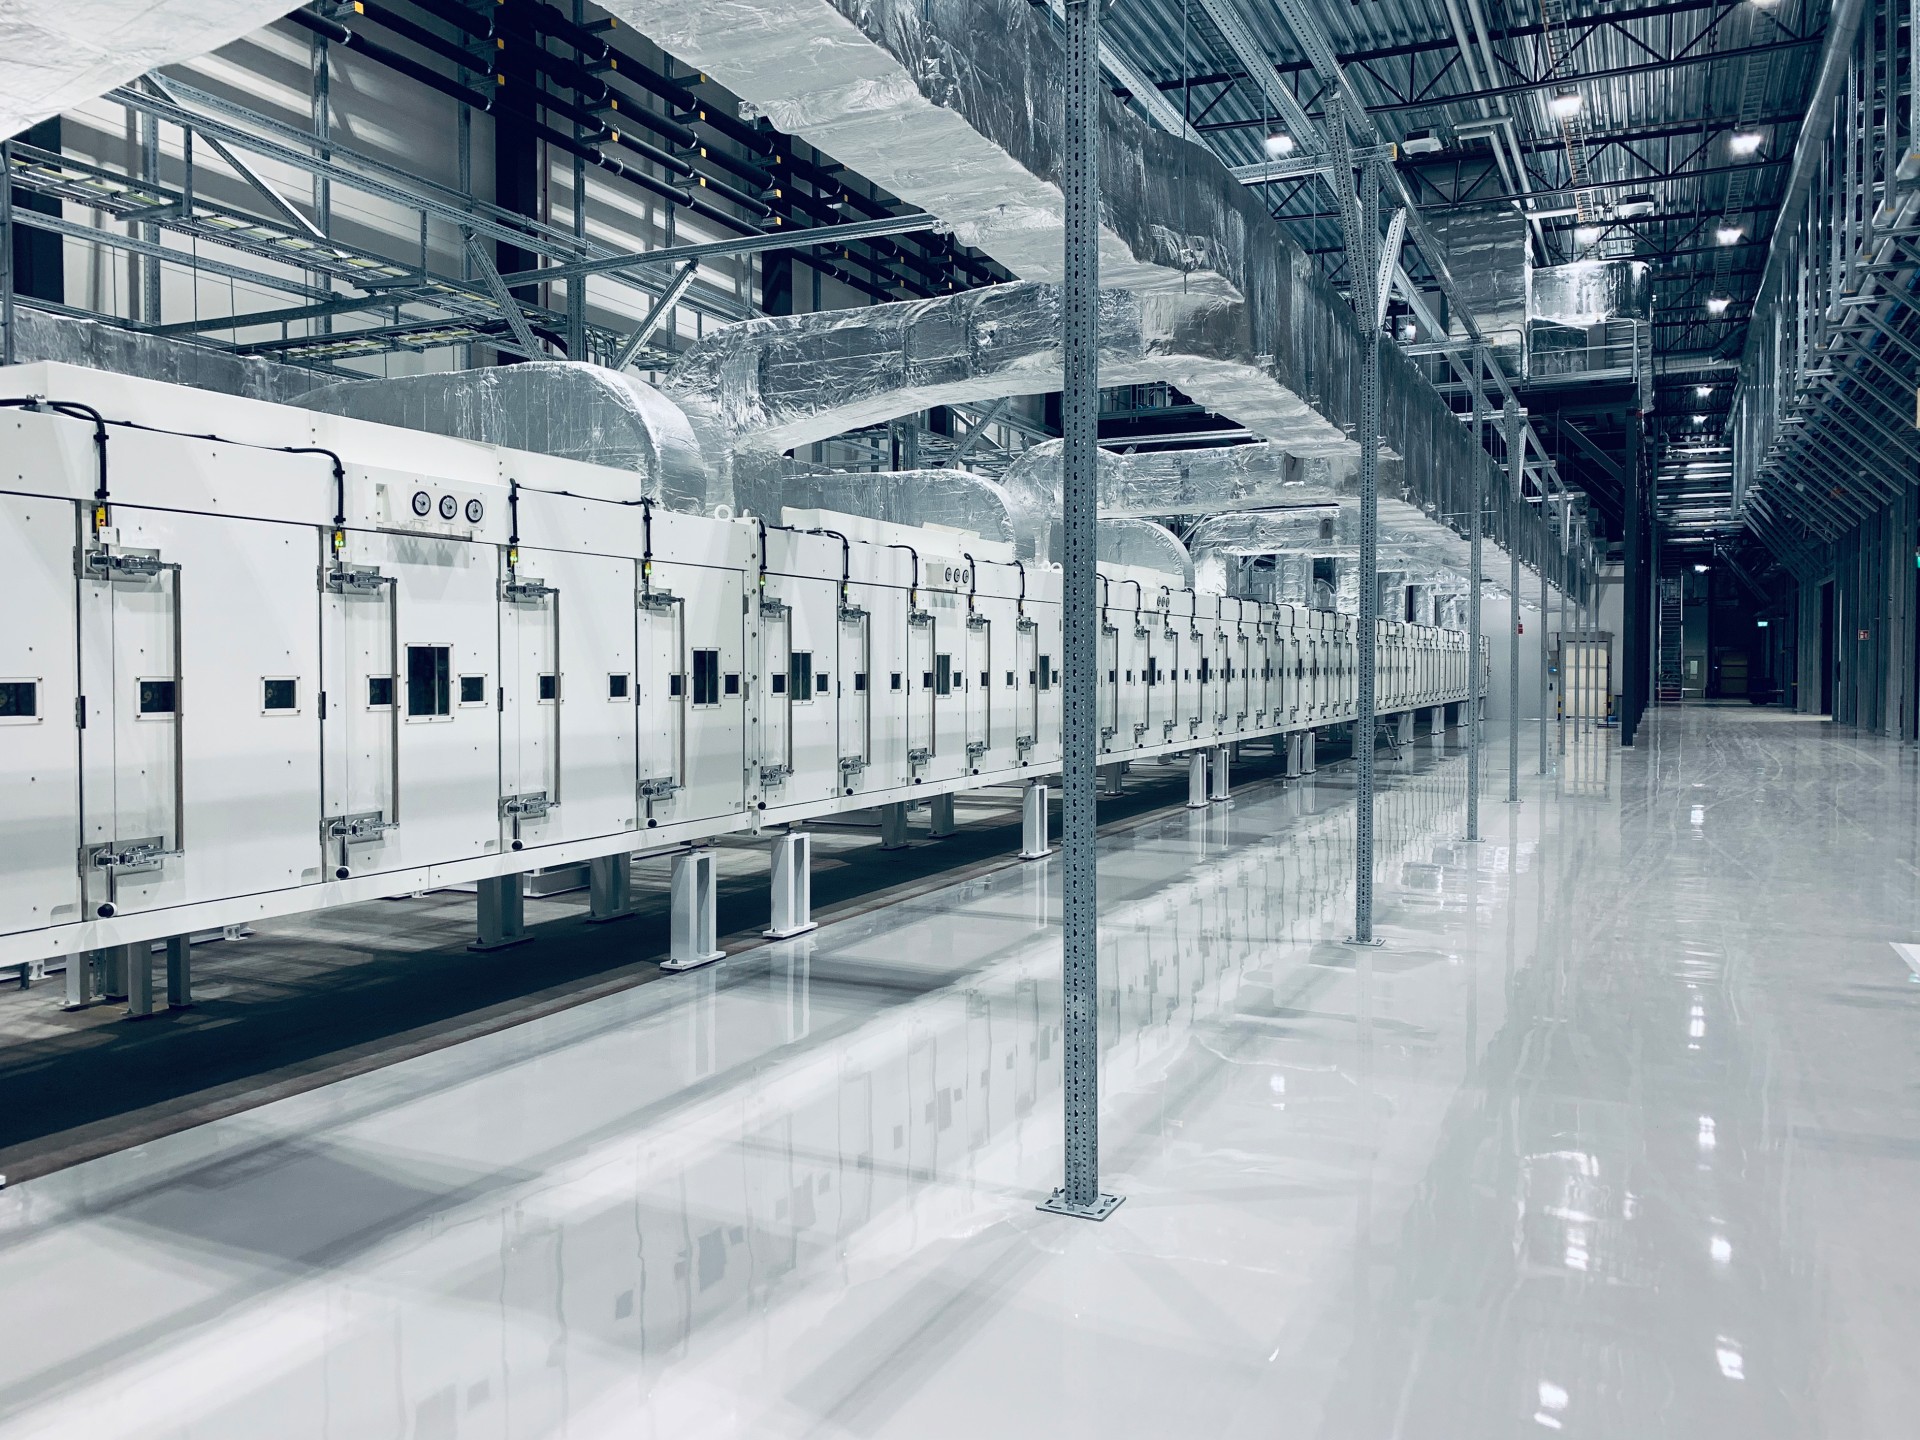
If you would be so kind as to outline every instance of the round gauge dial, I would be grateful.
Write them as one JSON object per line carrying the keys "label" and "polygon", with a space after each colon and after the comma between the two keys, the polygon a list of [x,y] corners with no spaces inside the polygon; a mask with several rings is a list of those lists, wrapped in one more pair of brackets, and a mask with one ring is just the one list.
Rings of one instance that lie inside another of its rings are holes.
{"label": "round gauge dial", "polygon": [[414,514],[424,518],[430,514],[432,506],[432,497],[423,490],[416,491],[412,497],[411,506]]}
{"label": "round gauge dial", "polygon": [[482,502],[479,498],[468,499],[465,508],[466,520],[471,524],[479,524],[484,517],[484,507]]}
{"label": "round gauge dial", "polygon": [[451,494],[441,496],[439,503],[439,513],[442,519],[450,521],[455,519],[459,512],[459,500]]}

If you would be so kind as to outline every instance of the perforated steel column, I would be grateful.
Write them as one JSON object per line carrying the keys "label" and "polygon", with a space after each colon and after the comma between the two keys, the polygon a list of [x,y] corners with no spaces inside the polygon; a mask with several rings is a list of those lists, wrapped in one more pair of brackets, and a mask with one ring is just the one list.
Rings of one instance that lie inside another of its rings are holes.
{"label": "perforated steel column", "polygon": [[1467,487],[1469,510],[1470,569],[1469,582],[1469,636],[1467,840],[1479,841],[1480,749],[1480,705],[1482,620],[1481,613],[1484,486],[1481,445],[1485,406],[1481,389],[1483,354],[1477,345],[1472,352],[1472,439]]}
{"label": "perforated steel column", "polygon": [[[1520,638],[1521,626],[1521,594],[1519,548],[1515,525],[1508,525],[1506,543],[1510,559],[1510,645],[1508,803],[1518,803]],[[1522,502],[1524,469],[1520,414],[1516,401],[1509,397],[1504,406],[1504,427],[1510,476],[1509,513],[1516,515]]]}
{"label": "perforated steel column", "polygon": [[1041,1208],[1102,1220],[1120,1203],[1099,1190],[1096,821],[1097,723],[1096,506],[1099,186],[1096,154],[1100,77],[1098,54],[1098,0],[1066,0],[1067,58],[1064,109],[1065,282],[1062,291],[1064,485],[1063,647],[1065,656],[1063,735],[1063,1025],[1064,1183]]}
{"label": "perforated steel column", "polygon": [[[1549,659],[1549,632],[1548,628],[1549,602],[1548,568],[1543,555],[1539,568],[1540,584],[1539,698],[1540,708],[1538,723],[1539,773],[1544,776],[1549,772],[1548,711],[1550,698],[1548,677]],[[1566,586],[1564,549],[1561,553],[1561,585]],[[1562,593],[1562,630],[1564,655],[1564,587]],[[1564,687],[1564,662],[1561,683]]]}

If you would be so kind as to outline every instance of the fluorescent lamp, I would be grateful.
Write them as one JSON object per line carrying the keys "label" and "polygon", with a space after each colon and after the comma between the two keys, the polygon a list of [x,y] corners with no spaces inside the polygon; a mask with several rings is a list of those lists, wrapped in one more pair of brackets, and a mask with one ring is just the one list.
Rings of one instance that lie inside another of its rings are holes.
{"label": "fluorescent lamp", "polygon": [[1549,110],[1556,118],[1568,119],[1579,113],[1583,105],[1583,99],[1579,92],[1572,88],[1561,88],[1554,92],[1549,102]]}
{"label": "fluorescent lamp", "polygon": [[1264,147],[1269,156],[1277,158],[1291,154],[1295,148],[1295,142],[1292,136],[1281,131],[1265,137]]}

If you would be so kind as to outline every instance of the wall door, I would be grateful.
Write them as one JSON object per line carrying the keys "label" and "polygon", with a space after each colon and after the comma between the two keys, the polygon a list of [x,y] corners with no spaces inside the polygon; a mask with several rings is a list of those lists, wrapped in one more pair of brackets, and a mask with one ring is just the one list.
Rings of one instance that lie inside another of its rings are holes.
{"label": "wall door", "polygon": [[8,536],[8,563],[0,568],[0,607],[9,619],[0,629],[0,816],[0,934],[79,920],[80,782],[76,697],[76,588],[74,557],[80,515],[73,502],[0,494],[0,527]]}

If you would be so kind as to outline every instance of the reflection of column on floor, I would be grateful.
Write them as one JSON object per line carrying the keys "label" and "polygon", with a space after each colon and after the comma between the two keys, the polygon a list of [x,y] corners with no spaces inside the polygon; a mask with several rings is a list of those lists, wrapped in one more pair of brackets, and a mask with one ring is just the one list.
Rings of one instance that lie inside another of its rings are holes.
{"label": "reflection of column on floor", "polygon": [[886,851],[905,849],[908,844],[907,802],[895,802],[879,806],[881,821],[881,850]]}
{"label": "reflection of column on floor", "polygon": [[1189,788],[1187,804],[1188,809],[1204,809],[1208,806],[1207,755],[1203,749],[1187,753]]}
{"label": "reflection of column on floor", "polygon": [[803,1039],[810,1033],[810,977],[811,961],[816,942],[811,939],[799,939],[787,945],[771,947],[770,978],[775,990],[776,1000],[784,1008],[786,1039],[790,1043]]}
{"label": "reflection of column on floor", "polygon": [[929,835],[934,838],[945,838],[953,836],[957,831],[955,816],[955,798],[952,792],[931,796],[927,802],[930,819]]}
{"label": "reflection of column on floor", "polygon": [[632,914],[632,877],[631,856],[623,852],[618,854],[596,857],[589,862],[590,921],[600,923],[627,918]]}
{"label": "reflection of column on floor", "polygon": [[1023,795],[1022,830],[1023,842],[1020,859],[1037,859],[1049,855],[1052,851],[1049,832],[1049,788],[1043,781],[1032,781],[1027,786]]}

